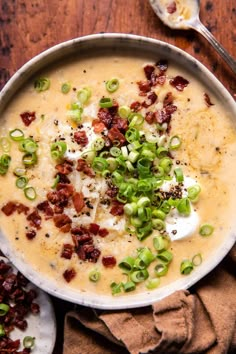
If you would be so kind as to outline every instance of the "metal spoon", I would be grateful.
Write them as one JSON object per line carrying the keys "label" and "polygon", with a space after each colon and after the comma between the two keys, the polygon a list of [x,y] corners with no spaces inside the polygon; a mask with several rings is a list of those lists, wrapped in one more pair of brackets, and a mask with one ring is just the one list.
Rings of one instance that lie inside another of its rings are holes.
{"label": "metal spoon", "polygon": [[175,29],[193,29],[202,34],[209,42],[218,52],[225,61],[230,67],[236,75],[236,62],[223,47],[215,38],[211,33],[201,22],[199,18],[200,6],[200,0],[178,0],[174,1],[168,0],[149,0],[152,7],[157,16],[169,27]]}

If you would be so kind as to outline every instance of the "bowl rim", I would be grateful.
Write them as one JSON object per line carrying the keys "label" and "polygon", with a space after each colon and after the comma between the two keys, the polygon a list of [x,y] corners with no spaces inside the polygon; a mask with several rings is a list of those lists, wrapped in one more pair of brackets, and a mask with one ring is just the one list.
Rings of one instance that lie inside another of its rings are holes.
{"label": "bowl rim", "polygon": [[[143,295],[141,300],[137,300],[140,294],[118,297],[114,297],[93,293],[91,296],[86,293],[75,291],[69,287],[65,289],[58,288],[55,284],[51,283],[49,279],[28,267],[21,256],[16,254],[0,230],[0,238],[2,250],[11,261],[29,280],[39,287],[52,295],[62,299],[82,305],[102,309],[110,309],[115,310],[146,306],[162,299],[177,290],[187,289],[205,276],[217,266],[226,255],[235,243],[236,237],[236,233],[231,232],[220,247],[214,253],[214,257],[204,263],[206,268],[197,269],[189,278],[181,278],[166,286],[160,288],[159,291],[146,291],[145,294],[149,296],[147,300]],[[1,110],[1,104],[3,109],[8,102],[18,89],[14,89],[14,85],[18,85],[22,77],[27,72],[29,73],[31,68],[39,63],[44,61],[65,48],[76,46],[100,40],[115,40],[113,41],[125,40],[133,42],[140,42],[141,44],[152,45],[163,48],[165,47],[170,51],[172,51],[200,70],[211,82],[216,90],[222,94],[227,104],[232,112],[236,117],[236,105],[233,98],[220,81],[202,64],[196,59],[189,54],[171,44],[152,38],[130,34],[118,33],[103,33],[99,34],[94,34],[76,38],[57,44],[35,56],[27,62],[13,75],[0,92],[0,112]],[[48,64],[44,63],[42,67],[46,67]]]}

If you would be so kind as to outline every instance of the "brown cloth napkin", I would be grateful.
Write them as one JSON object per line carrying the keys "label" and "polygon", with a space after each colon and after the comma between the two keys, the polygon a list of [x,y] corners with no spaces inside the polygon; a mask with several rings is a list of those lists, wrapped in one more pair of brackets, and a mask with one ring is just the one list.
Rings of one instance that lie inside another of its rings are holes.
{"label": "brown cloth napkin", "polygon": [[76,311],[70,312],[66,315],[65,321],[64,344],[64,354],[143,354],[150,353],[167,354],[171,353],[190,354],[215,354],[236,353],[236,281],[235,276],[236,254],[236,244],[224,261],[206,277],[198,283],[190,292],[185,290],[177,291],[166,298],[148,307],[124,311],[100,311],[84,307],[78,307]]}

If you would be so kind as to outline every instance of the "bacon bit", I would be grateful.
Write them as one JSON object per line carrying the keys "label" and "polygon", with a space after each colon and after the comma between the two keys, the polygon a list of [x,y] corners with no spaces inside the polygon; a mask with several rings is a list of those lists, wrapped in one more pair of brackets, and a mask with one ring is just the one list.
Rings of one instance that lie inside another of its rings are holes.
{"label": "bacon bit", "polygon": [[112,142],[111,141],[108,137],[109,136],[104,136],[102,137],[105,143],[105,147],[109,148],[110,147],[112,146]]}
{"label": "bacon bit", "polygon": [[165,109],[161,110],[160,110],[156,112],[155,113],[155,118],[157,123],[161,124],[165,123],[169,123],[171,119],[171,115],[166,113]]}
{"label": "bacon bit", "polygon": [[95,119],[92,121],[92,125],[95,133],[100,133],[104,131],[106,127],[105,124],[98,119]]}
{"label": "bacon bit", "polygon": [[2,286],[6,292],[10,292],[14,289],[16,289],[17,285],[17,278],[16,274],[11,274],[7,275],[3,283],[2,282]]}
{"label": "bacon bit", "polygon": [[125,133],[128,128],[128,123],[127,119],[123,118],[115,117],[114,118],[112,122],[112,127],[116,127],[117,128],[121,131]]}
{"label": "bacon bit", "polygon": [[54,215],[53,209],[50,206],[48,201],[43,201],[45,202],[42,202],[37,205],[37,209],[45,213],[45,214],[48,220],[50,218]]}
{"label": "bacon bit", "polygon": [[146,93],[150,91],[151,89],[151,82],[149,81],[138,81],[137,83],[140,91],[143,93]]}
{"label": "bacon bit", "polygon": [[63,276],[66,281],[67,282],[69,283],[76,275],[76,270],[75,272],[74,268],[69,268],[71,269],[68,269],[64,271]]}
{"label": "bacon bit", "polygon": [[137,101],[133,102],[130,106],[131,110],[134,110],[132,111],[137,112],[141,110],[142,108],[142,104],[140,102]]}
{"label": "bacon bit", "polygon": [[95,249],[91,252],[89,261],[95,263],[96,263],[101,253],[99,249],[95,248],[93,248]]}
{"label": "bacon bit", "polygon": [[34,315],[39,313],[40,312],[40,308],[38,304],[36,303],[31,303],[30,307],[32,315],[33,313]]}
{"label": "bacon bit", "polygon": [[36,235],[36,231],[32,229],[32,230],[27,231],[26,234],[27,239],[32,240],[34,238],[35,238]]}
{"label": "bacon bit", "polygon": [[55,215],[53,219],[55,226],[61,230],[62,232],[66,232],[70,231],[72,221],[68,215],[64,214],[58,214],[60,215]]}
{"label": "bacon bit", "polygon": [[93,177],[95,176],[95,173],[92,168],[89,167],[87,162],[83,159],[78,159],[77,164],[77,166],[76,170],[80,172],[82,171],[82,172],[92,178]]}
{"label": "bacon bit", "polygon": [[70,180],[65,174],[57,173],[55,177],[55,179],[58,175],[59,179],[59,183],[70,184],[71,182]]}
{"label": "bacon bit", "polygon": [[162,86],[163,86],[166,81],[166,75],[163,75],[161,74],[157,76],[156,79],[156,86],[158,84]]}
{"label": "bacon bit", "polygon": [[156,64],[156,65],[162,74],[164,72],[168,69],[168,61],[166,60],[159,60]]}
{"label": "bacon bit", "polygon": [[148,124],[152,124],[154,123],[156,119],[155,118],[155,113],[150,111],[146,113],[145,120],[146,120]]}
{"label": "bacon bit", "polygon": [[56,188],[59,193],[63,194],[68,198],[73,195],[74,191],[74,189],[73,185],[70,184],[58,183]]}
{"label": "bacon bit", "polygon": [[56,170],[58,170],[59,173],[63,175],[67,175],[70,174],[73,170],[73,162],[71,161],[67,160],[65,161],[61,164],[59,164],[55,166]]}
{"label": "bacon bit", "polygon": [[74,249],[74,246],[70,244],[64,244],[63,247],[61,254],[61,257],[67,259],[71,259]]}
{"label": "bacon bit", "polygon": [[106,128],[110,129],[113,118],[113,116],[108,109],[109,108],[100,108],[98,112],[98,117],[100,121],[104,124]]}
{"label": "bacon bit", "polygon": [[173,96],[172,92],[168,92],[165,97],[163,101],[163,106],[164,108],[169,105],[172,104],[174,99]]}
{"label": "bacon bit", "polygon": [[180,76],[176,76],[176,77],[170,80],[169,83],[179,91],[183,91],[185,87],[187,87],[189,83],[189,81],[184,78]]}
{"label": "bacon bit", "polygon": [[21,203],[17,203],[13,202],[10,201],[1,208],[2,212],[7,216],[9,216],[13,214],[16,210],[18,213],[19,214],[24,213],[26,216],[29,210],[29,207],[26,206]]}
{"label": "bacon bit", "polygon": [[74,193],[74,194],[72,198],[75,209],[77,213],[80,213],[84,207],[85,206],[84,197],[82,192],[78,192]]}
{"label": "bacon bit", "polygon": [[142,101],[142,106],[145,108],[147,108],[154,104],[157,100],[157,96],[155,92],[152,91],[148,94],[147,99],[147,100],[143,102]]}
{"label": "bacon bit", "polygon": [[109,188],[108,189],[106,192],[107,195],[111,198],[117,197],[116,196],[118,192],[118,188],[119,187],[113,186]]}
{"label": "bacon bit", "polygon": [[71,229],[71,233],[75,235],[83,235],[83,234],[88,232],[87,228],[83,227],[85,226],[81,226],[79,227],[75,227]]}
{"label": "bacon bit", "polygon": [[215,105],[211,102],[211,100],[208,94],[206,93],[204,93],[204,99],[207,106],[208,107],[213,106],[211,105]]}
{"label": "bacon bit", "polygon": [[85,146],[88,144],[88,138],[85,131],[77,131],[79,132],[75,132],[74,135],[74,139],[76,142],[77,143],[84,147]]}
{"label": "bacon bit", "polygon": [[110,211],[110,212],[113,216],[122,215],[124,214],[124,205],[121,203],[117,201],[113,201],[113,205]]}
{"label": "bacon bit", "polygon": [[34,211],[27,216],[27,220],[29,221],[31,226],[36,227],[34,228],[39,229],[41,228],[40,224],[41,226],[41,221],[42,219],[40,215],[39,214],[37,209],[34,210]]}
{"label": "bacon bit", "polygon": [[108,135],[109,138],[112,142],[117,141],[122,145],[126,142],[126,140],[125,136],[121,133],[117,127],[114,127],[109,130]]}
{"label": "bacon bit", "polygon": [[95,235],[97,235],[98,231],[99,231],[100,227],[99,225],[95,223],[91,223],[89,227],[89,232],[90,232]]}
{"label": "bacon bit", "polygon": [[168,4],[166,8],[167,8],[167,11],[170,15],[171,14],[175,13],[177,9],[176,4],[176,2],[175,1],[171,2],[170,4]]}
{"label": "bacon bit", "polygon": [[85,233],[81,235],[77,235],[76,238],[77,248],[78,246],[79,245],[88,244],[93,245],[93,241],[92,237],[89,233]]}
{"label": "bacon bit", "polygon": [[101,237],[106,237],[109,233],[109,231],[108,230],[104,228],[100,228],[99,232],[98,230],[98,235]]}
{"label": "bacon bit", "polygon": [[35,112],[30,112],[26,111],[28,112],[22,112],[24,113],[20,114],[20,116],[22,119],[23,123],[27,126],[29,126],[32,122],[33,121],[36,119]]}
{"label": "bacon bit", "polygon": [[148,80],[150,80],[153,72],[154,72],[155,68],[153,65],[147,65],[142,69],[144,69],[145,75]]}
{"label": "bacon bit", "polygon": [[169,105],[168,105],[165,107],[165,111],[167,115],[172,115],[172,113],[173,113],[177,110],[177,106],[171,104]]}
{"label": "bacon bit", "polygon": [[114,267],[116,264],[116,260],[114,256],[103,256],[102,258],[102,262],[105,267]]}

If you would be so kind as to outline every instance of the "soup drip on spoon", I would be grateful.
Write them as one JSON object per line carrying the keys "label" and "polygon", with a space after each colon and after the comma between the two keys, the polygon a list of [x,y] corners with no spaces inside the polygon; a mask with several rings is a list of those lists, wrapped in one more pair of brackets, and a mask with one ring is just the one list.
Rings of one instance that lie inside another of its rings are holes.
{"label": "soup drip on spoon", "polygon": [[230,67],[235,74],[236,72],[236,62],[208,30],[201,22],[199,18],[200,6],[200,0],[174,0],[176,1],[168,0],[149,0],[152,7],[157,16],[161,19],[164,24],[173,29],[183,29],[181,30],[193,29],[202,34],[217,51],[225,61]]}

